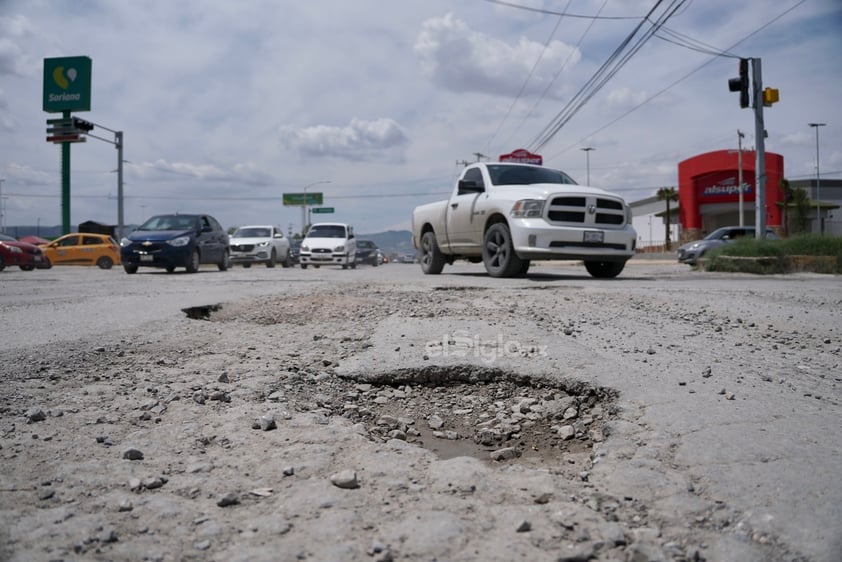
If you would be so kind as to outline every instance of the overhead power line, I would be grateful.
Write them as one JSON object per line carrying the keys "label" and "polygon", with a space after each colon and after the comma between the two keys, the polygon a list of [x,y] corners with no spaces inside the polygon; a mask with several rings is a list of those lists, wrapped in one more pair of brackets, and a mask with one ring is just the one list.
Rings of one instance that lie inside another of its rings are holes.
{"label": "overhead power line", "polygon": [[[539,152],[584,105],[610,80],[675,13],[687,0],[672,0],[667,8],[653,20],[654,15],[664,0],[659,0],[628,36],[621,43],[597,71],[529,145],[530,152]],[[651,24],[647,29],[646,23]],[[635,39],[640,33],[644,30],[640,36]]]}
{"label": "overhead power line", "polygon": [[789,8],[774,17],[758,28],[734,43],[728,48],[713,56],[692,70],[688,72],[657,92],[647,98],[620,115],[596,129],[552,155],[549,159],[556,158],[567,151],[579,146],[587,139],[611,126],[650,102],[718,59],[719,57],[724,56],[731,58],[740,58],[735,55],[728,54],[735,48],[771,25],[807,1],[805,0],[799,0]]}
{"label": "overhead power line", "polygon": [[566,11],[562,12],[555,11],[520,5],[512,2],[508,2],[500,0],[483,0],[489,3],[505,6],[521,10],[544,14],[551,15],[582,19],[599,20],[637,20],[640,16],[596,16],[570,13]]}

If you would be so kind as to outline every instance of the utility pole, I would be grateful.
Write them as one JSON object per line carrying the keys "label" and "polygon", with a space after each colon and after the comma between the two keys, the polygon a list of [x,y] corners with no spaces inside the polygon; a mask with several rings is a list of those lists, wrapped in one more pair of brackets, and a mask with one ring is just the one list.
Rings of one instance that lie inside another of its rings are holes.
{"label": "utility pole", "polygon": [[820,182],[819,159],[819,127],[827,125],[824,123],[809,123],[808,126],[815,128],[816,134],[816,206],[818,227],[819,235],[823,234],[823,224],[821,214],[820,191]]}
{"label": "utility pole", "polygon": [[756,204],[755,233],[756,239],[763,241],[766,237],[766,184],[767,178],[766,174],[765,141],[766,134],[763,115],[763,95],[761,65],[761,58],[751,58],[753,74],[753,105],[755,117],[756,171],[755,183],[756,187],[755,200]]}
{"label": "utility pole", "polygon": [[738,188],[739,200],[738,204],[739,220],[739,226],[744,227],[744,202],[743,169],[742,140],[744,137],[744,133],[737,129],[738,139]]}
{"label": "utility pole", "polygon": [[590,151],[596,150],[592,147],[585,147],[580,149],[586,153],[586,159],[587,181],[587,185],[589,186],[591,185],[590,178],[590,160],[589,155]]}
{"label": "utility pole", "polygon": [[5,210],[4,200],[2,194],[2,184],[6,181],[5,178],[0,178],[0,233],[5,233],[5,213],[4,208]]}

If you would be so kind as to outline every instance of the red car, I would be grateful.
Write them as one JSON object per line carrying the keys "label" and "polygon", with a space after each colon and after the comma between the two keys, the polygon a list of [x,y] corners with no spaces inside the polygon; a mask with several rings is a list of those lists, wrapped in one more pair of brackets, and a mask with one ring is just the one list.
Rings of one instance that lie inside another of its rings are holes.
{"label": "red car", "polygon": [[38,246],[24,242],[19,241],[12,237],[5,234],[0,233],[0,272],[7,266],[18,266],[25,271],[29,271],[41,266],[44,262],[44,256],[42,250]]}

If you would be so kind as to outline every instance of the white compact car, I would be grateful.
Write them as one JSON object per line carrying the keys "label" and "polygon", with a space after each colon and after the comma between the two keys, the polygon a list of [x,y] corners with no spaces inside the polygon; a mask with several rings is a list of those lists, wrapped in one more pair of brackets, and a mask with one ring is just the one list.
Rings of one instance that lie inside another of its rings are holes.
{"label": "white compact car", "polygon": [[265,263],[267,267],[272,268],[279,262],[286,268],[291,265],[290,241],[277,226],[252,225],[238,227],[230,237],[230,260],[232,264],[240,264],[244,267],[249,267],[253,264],[260,263]]}
{"label": "white compact car", "polygon": [[306,269],[309,264],[317,267],[324,265],[341,265],[343,269],[356,268],[356,242],[352,226],[342,223],[316,223],[311,226],[301,244],[299,256],[299,261],[302,269]]}

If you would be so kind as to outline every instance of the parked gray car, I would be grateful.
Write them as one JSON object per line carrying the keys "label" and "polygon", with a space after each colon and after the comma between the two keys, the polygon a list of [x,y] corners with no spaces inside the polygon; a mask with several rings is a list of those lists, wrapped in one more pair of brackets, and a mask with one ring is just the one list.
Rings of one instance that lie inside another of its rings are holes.
{"label": "parked gray car", "polygon": [[[697,265],[699,259],[710,250],[714,248],[720,247],[736,239],[748,237],[755,238],[755,228],[752,226],[741,227],[737,226],[730,226],[717,229],[705,237],[704,239],[690,242],[683,245],[677,250],[677,257],[679,262],[691,265]],[[766,239],[778,239],[778,237],[772,229],[767,229],[766,234]]]}

